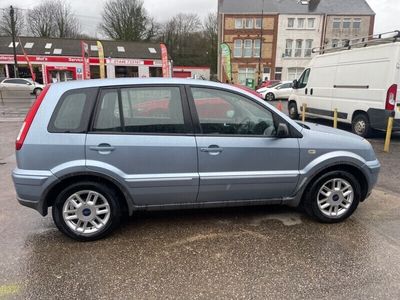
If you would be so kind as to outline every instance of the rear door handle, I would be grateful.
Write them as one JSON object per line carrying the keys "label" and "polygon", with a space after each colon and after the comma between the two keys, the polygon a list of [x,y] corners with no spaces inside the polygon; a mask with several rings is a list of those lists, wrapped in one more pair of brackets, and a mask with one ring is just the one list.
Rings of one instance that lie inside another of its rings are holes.
{"label": "rear door handle", "polygon": [[102,154],[110,153],[111,152],[115,150],[115,147],[112,146],[108,144],[101,144],[97,146],[92,146],[88,148],[93,151],[97,151]]}
{"label": "rear door handle", "polygon": [[313,88],[310,89],[310,94],[313,95]]}
{"label": "rear door handle", "polygon": [[201,148],[200,151],[205,153],[209,153],[211,155],[217,155],[221,153],[222,151],[223,153],[223,148],[220,147],[216,145],[212,145],[207,148]]}

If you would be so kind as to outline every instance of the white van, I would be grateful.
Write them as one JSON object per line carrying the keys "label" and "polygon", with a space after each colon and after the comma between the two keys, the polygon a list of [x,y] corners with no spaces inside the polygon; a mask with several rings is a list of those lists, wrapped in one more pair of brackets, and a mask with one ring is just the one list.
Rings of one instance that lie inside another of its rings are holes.
{"label": "white van", "polygon": [[298,118],[304,104],[306,104],[306,116],[333,119],[335,109],[337,109],[339,122],[352,124],[353,132],[364,137],[368,136],[373,129],[386,131],[388,118],[391,114],[395,114],[394,130],[400,130],[400,32],[395,32],[395,36],[388,38],[379,37],[374,39],[370,38],[364,39],[368,42],[362,42],[351,46],[319,50],[321,54],[314,57],[309,66],[303,73],[299,79],[294,81],[293,92],[288,101],[289,116],[294,119]]}

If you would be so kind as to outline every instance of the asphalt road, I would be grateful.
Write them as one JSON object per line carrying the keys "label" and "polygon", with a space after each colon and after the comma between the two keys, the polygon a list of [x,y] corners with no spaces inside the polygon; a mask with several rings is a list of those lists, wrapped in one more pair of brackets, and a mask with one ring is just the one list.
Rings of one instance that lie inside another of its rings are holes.
{"label": "asphalt road", "polygon": [[21,124],[10,119],[0,119],[0,213],[0,299],[90,299],[223,299],[227,298],[260,299],[400,299],[400,171],[400,141],[396,136],[389,154],[383,153],[383,138],[378,136],[371,141],[383,166],[380,180],[370,199],[361,205],[354,215],[344,223],[333,225],[324,225],[314,222],[298,211],[284,207],[264,207],[163,212],[137,214],[128,220],[109,238],[91,243],[78,243],[67,238],[54,227],[50,216],[43,218],[35,211],[20,206],[15,199],[10,173],[15,166],[13,143]]}

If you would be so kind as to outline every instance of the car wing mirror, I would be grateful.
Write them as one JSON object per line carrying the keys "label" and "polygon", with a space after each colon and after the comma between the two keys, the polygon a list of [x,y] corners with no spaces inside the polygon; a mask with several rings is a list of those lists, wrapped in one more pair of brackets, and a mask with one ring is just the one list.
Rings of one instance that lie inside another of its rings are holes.
{"label": "car wing mirror", "polygon": [[295,89],[299,88],[298,87],[298,81],[295,79],[292,84],[292,88]]}
{"label": "car wing mirror", "polygon": [[277,130],[277,137],[280,138],[286,138],[290,136],[288,125],[285,123],[279,123]]}

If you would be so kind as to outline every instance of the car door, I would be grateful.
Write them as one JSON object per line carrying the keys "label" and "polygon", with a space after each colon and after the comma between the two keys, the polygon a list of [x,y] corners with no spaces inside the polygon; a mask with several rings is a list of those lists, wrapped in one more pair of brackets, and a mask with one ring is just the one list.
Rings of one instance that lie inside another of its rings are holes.
{"label": "car door", "polygon": [[200,183],[198,202],[212,202],[236,200],[281,199],[292,195],[297,185],[299,174],[298,170],[299,160],[299,147],[297,138],[276,138],[276,126],[280,119],[276,114],[255,100],[230,91],[201,87],[190,87],[191,94],[190,101],[197,130],[196,139],[198,148]]}
{"label": "car door", "polygon": [[277,86],[276,94],[276,98],[279,99],[285,99],[289,98],[291,89],[291,83],[286,83],[284,84],[283,84],[278,87]]}
{"label": "car door", "polygon": [[87,136],[86,147],[87,167],[92,170],[105,173],[118,178],[127,186],[135,204],[141,206],[188,203],[195,202],[197,197],[199,177],[197,171],[197,151],[195,138],[193,134],[187,101],[185,99],[184,89],[178,86],[129,86],[117,88],[105,88],[101,90],[97,103],[97,109],[92,128]]}

